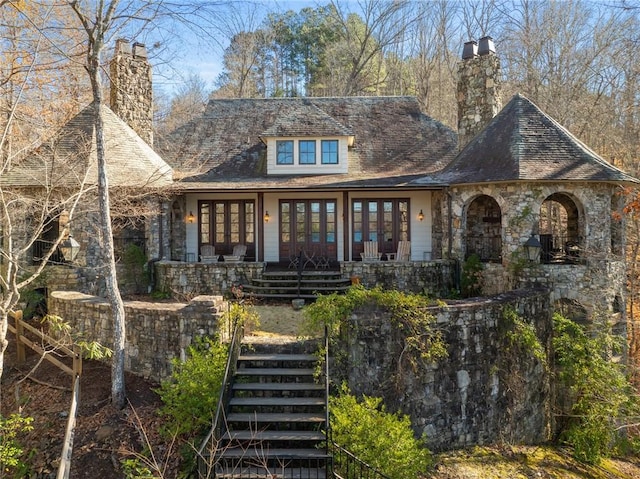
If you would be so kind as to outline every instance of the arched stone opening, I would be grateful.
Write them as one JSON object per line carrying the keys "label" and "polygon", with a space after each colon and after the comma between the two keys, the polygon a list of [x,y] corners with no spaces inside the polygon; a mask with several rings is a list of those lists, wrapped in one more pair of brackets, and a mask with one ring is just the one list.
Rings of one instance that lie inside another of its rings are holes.
{"label": "arched stone opening", "polygon": [[466,220],[466,258],[474,254],[478,256],[482,262],[501,262],[502,256],[502,214],[501,209],[496,200],[489,196],[482,195],[475,198],[469,205],[467,209]]}
{"label": "arched stone opening", "polygon": [[546,198],[541,206],[539,225],[540,242],[542,246],[541,259],[543,263],[571,263],[577,261],[584,246],[581,241],[580,228],[580,215],[578,205],[569,195],[562,193],[554,193]]}

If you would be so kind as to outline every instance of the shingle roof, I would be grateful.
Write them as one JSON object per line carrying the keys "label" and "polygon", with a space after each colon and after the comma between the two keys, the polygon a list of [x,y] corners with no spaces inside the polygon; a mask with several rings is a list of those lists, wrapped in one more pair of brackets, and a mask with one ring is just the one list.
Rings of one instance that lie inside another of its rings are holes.
{"label": "shingle roof", "polygon": [[590,181],[637,182],[639,181],[608,163],[585,145],[573,135],[524,96],[518,94],[514,96],[498,115],[478,134],[436,178],[450,184],[479,183],[507,181]]}
{"label": "shingle roof", "polygon": [[[192,189],[219,189],[262,188],[266,189],[295,188],[364,188],[408,185],[411,180],[438,170],[452,160],[456,150],[456,135],[452,130],[422,113],[417,99],[410,97],[349,97],[339,98],[234,99],[210,101],[203,117],[195,119],[166,138],[157,141],[159,151],[176,170],[191,171],[192,175],[183,179],[181,187]],[[355,135],[355,145],[349,149],[348,174],[300,176],[266,176],[266,147],[260,138],[271,134],[276,135],[296,136]]]}
{"label": "shingle roof", "polygon": [[[97,165],[93,115],[96,105],[90,104],[63,126],[55,136],[14,164],[13,168],[1,175],[1,183],[5,186],[69,186],[83,180],[85,174],[89,184],[97,184]],[[172,168],[125,123],[107,107],[102,106],[102,116],[104,125],[107,166],[107,175],[110,186],[162,187],[172,183]]]}

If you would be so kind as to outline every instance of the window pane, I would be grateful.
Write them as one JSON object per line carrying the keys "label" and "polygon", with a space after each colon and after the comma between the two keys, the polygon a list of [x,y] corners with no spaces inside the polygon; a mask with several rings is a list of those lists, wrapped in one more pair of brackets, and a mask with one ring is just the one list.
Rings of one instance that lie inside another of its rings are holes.
{"label": "window pane", "polygon": [[378,241],[378,203],[371,200],[368,204],[368,217],[369,241]]}
{"label": "window pane", "polygon": [[316,164],[316,159],[315,157],[316,153],[316,142],[308,140],[300,140],[299,143],[299,164]]}
{"label": "window pane", "polygon": [[306,203],[300,202],[296,204],[296,242],[300,243],[304,243],[305,239],[306,225],[305,226],[306,218]]}
{"label": "window pane", "polygon": [[210,242],[210,206],[208,203],[200,204],[200,244],[209,244]]}
{"label": "window pane", "polygon": [[393,201],[384,201],[383,204],[383,241],[393,241]]}
{"label": "window pane", "polygon": [[353,204],[353,242],[363,242],[362,231],[362,201],[355,201]]}
{"label": "window pane", "polygon": [[225,218],[225,203],[215,203],[215,243],[225,243],[225,233],[226,229]]}
{"label": "window pane", "polygon": [[338,140],[322,140],[322,151],[321,149],[322,157],[322,164],[338,164]]}
{"label": "window pane", "polygon": [[251,202],[246,202],[245,205],[245,238],[244,243],[254,243],[254,204]]}
{"label": "window pane", "polygon": [[330,201],[326,203],[326,243],[335,243],[336,239],[336,206],[335,202]]}
{"label": "window pane", "polygon": [[280,218],[281,240],[283,242],[290,242],[290,232],[290,203],[280,203]]}
{"label": "window pane", "polygon": [[281,140],[276,142],[276,158],[277,164],[293,164],[293,140]]}
{"label": "window pane", "polygon": [[320,202],[311,202],[310,206],[311,212],[311,241],[315,243],[320,243],[320,230],[321,226],[320,221]]}
{"label": "window pane", "polygon": [[399,240],[403,240],[405,241],[409,240],[409,235],[408,206],[408,201],[399,201],[400,225],[400,236]]}

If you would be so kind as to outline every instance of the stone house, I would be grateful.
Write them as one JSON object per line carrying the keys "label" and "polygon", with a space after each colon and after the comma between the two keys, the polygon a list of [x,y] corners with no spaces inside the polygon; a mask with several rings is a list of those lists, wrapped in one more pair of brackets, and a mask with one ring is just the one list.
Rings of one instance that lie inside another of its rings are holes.
{"label": "stone house", "polygon": [[[554,302],[579,318],[599,311],[624,313],[624,227],[613,216],[622,207],[621,187],[638,181],[608,163],[522,95],[516,95],[502,109],[500,61],[490,37],[465,44],[459,71],[459,133],[423,114],[415,97],[292,98],[210,100],[203,115],[153,143],[151,128],[151,70],[142,46],[118,42],[111,69],[112,107],[105,110],[112,137],[131,140],[108,153],[113,160],[111,174],[147,186],[148,180],[134,179],[133,173],[152,173],[166,193],[157,197],[155,214],[146,216],[144,231],[146,253],[155,273],[154,286],[180,294],[225,293],[231,285],[260,277],[268,264],[289,269],[301,253],[341,272],[346,278],[356,273],[366,285],[380,284],[416,291],[439,292],[455,288],[461,265],[473,253],[484,263],[484,293],[492,294],[531,284],[549,286]],[[82,254],[76,262],[80,287],[87,292],[94,252],[91,235],[77,225]],[[361,254],[369,242],[376,242],[381,261],[363,262]],[[221,260],[238,245],[246,246],[245,261],[229,263]],[[409,261],[391,261],[401,242],[410,242]],[[540,246],[540,257],[530,262],[525,246],[529,240]],[[220,262],[204,263],[200,258],[213,247]],[[82,118],[82,113],[60,132],[63,138],[75,135],[67,129]]]}

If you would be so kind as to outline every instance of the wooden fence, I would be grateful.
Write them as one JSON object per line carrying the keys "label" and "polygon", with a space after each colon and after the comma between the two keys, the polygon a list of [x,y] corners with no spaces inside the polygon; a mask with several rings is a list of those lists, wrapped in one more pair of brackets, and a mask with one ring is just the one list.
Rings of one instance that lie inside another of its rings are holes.
{"label": "wooden fence", "polygon": [[[9,318],[14,320],[14,325],[9,322],[9,330],[15,334],[17,350],[17,360],[18,364],[26,362],[26,348],[28,347],[68,374],[73,377],[72,396],[72,402],[70,408],[59,469],[56,479],[65,479],[69,477],[77,412],[79,402],[80,382],[80,376],[82,372],[82,358],[79,347],[75,345],[70,349],[36,328],[23,321],[22,311],[9,312]],[[58,354],[62,354],[71,359],[72,366],[67,365],[56,357],[50,354],[33,340],[26,336],[25,332],[29,333],[43,344],[47,344],[54,348]]]}

